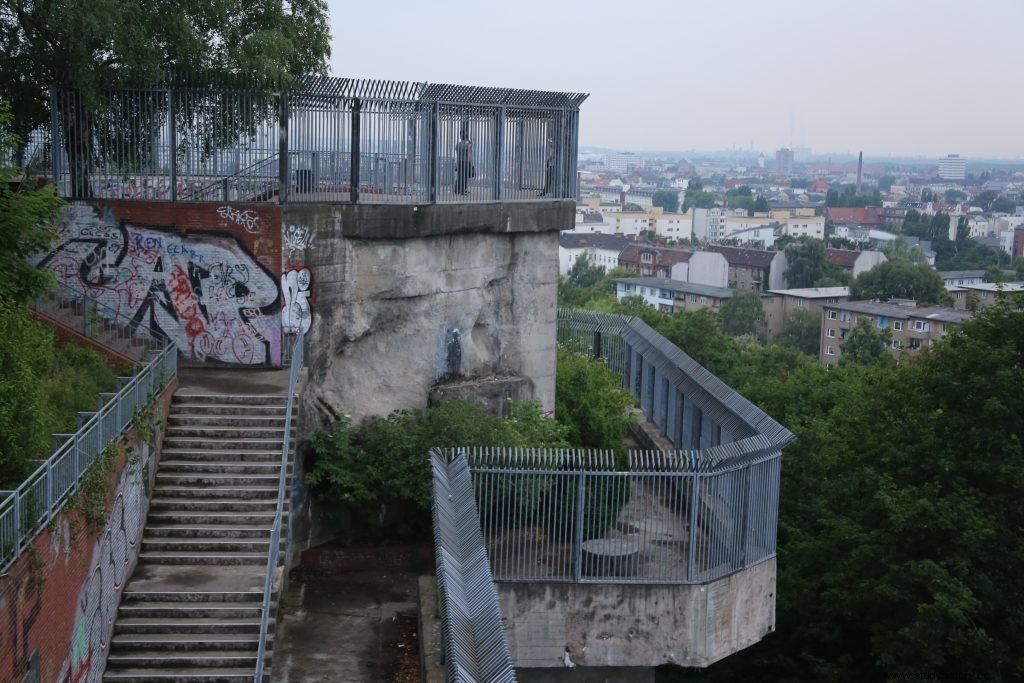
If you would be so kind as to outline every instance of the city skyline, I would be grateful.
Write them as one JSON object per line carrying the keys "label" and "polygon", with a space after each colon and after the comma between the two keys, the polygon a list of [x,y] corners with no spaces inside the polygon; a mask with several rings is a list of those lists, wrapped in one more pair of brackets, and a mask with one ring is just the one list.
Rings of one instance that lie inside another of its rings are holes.
{"label": "city skyline", "polygon": [[1012,88],[1010,65],[1019,63],[1017,29],[1024,20],[1024,4],[1010,0],[992,0],[972,6],[947,0],[925,4],[864,1],[854,8],[810,5],[789,0],[766,3],[727,1],[708,6],[652,0],[626,5],[601,1],[550,3],[525,0],[511,9],[459,0],[443,0],[427,5],[400,1],[382,24],[377,8],[329,0],[333,33],[331,67],[333,75],[590,92],[581,117],[580,145],[639,151],[754,149],[767,153],[784,146],[809,147],[817,153],[863,153],[872,157],[943,157],[952,152],[971,159],[1014,159],[1024,156],[1024,141],[1016,133],[1015,113],[1024,109],[1024,96]]}

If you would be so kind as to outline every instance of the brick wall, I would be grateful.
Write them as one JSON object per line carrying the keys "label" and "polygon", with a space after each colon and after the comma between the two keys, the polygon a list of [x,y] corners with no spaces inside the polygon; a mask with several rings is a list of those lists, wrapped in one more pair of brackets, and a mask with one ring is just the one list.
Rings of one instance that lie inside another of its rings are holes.
{"label": "brick wall", "polygon": [[[98,533],[88,534],[76,520],[76,512],[61,512],[0,579],[0,681],[99,681],[103,670],[120,595],[137,560],[152,481],[159,454],[161,428],[153,452],[132,433],[124,442],[142,457],[117,463],[111,484],[115,488],[107,523]],[[158,414],[163,424],[177,382],[173,380],[160,399]]]}
{"label": "brick wall", "polygon": [[269,204],[240,204],[180,203],[110,200],[96,200],[69,204],[59,227],[55,248],[37,258],[36,265],[55,271],[59,283],[85,291],[103,304],[100,314],[115,312],[139,324],[155,328],[172,338],[186,360],[233,365],[279,366],[281,362],[281,318],[282,231],[280,206]]}

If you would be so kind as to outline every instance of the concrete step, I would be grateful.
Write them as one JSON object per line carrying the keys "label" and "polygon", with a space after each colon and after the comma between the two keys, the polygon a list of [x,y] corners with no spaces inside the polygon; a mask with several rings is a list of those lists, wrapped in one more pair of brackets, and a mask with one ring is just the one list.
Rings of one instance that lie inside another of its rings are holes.
{"label": "concrete step", "polygon": [[284,429],[285,416],[258,416],[240,415],[236,416],[194,413],[178,413],[172,412],[168,417],[168,425],[175,427],[235,427]]}
{"label": "concrete step", "polygon": [[[200,512],[219,513],[246,512],[269,512],[273,515],[276,508],[276,493],[274,498],[252,498],[248,499],[234,498],[227,499],[223,498],[200,499],[194,498],[152,498],[150,507],[151,511]],[[286,500],[285,505],[287,510],[288,501]]]}
{"label": "concrete step", "polygon": [[162,464],[156,476],[156,485],[158,489],[162,486],[173,487],[193,486],[198,487],[228,488],[277,487],[280,479],[280,467],[277,472],[259,473],[239,473],[235,474],[225,473],[191,472],[165,472]]}
{"label": "concrete step", "polygon": [[170,671],[176,671],[182,668],[198,667],[209,668],[239,668],[249,667],[254,670],[256,663],[257,651],[215,649],[215,650],[193,652],[161,651],[153,652],[111,653],[107,659],[107,671],[120,670],[131,668],[164,669]]}
{"label": "concrete step", "polygon": [[205,438],[213,440],[230,440],[239,441],[262,440],[282,440],[284,436],[284,424],[270,427],[245,427],[173,425],[166,427],[166,439],[191,438]]}
{"label": "concrete step", "polygon": [[[118,618],[114,624],[114,635],[129,634],[253,634],[259,635],[260,628],[260,619],[216,619],[212,618],[188,619]],[[268,624],[268,630],[274,629],[272,620]]]}
{"label": "concrete step", "polygon": [[[211,416],[219,415],[232,416],[250,416],[279,417],[283,419],[286,413],[286,406],[283,401],[280,405],[253,405],[249,404],[185,403],[172,400],[171,414],[199,414]],[[293,418],[297,413],[297,405],[293,403]]]}
{"label": "concrete step", "polygon": [[129,634],[114,637],[111,642],[111,652],[135,652],[139,651],[152,652],[166,651],[181,652],[210,651],[226,650],[233,651],[256,652],[258,648],[258,634],[217,635],[213,634]]}
{"label": "concrete step", "polygon": [[180,551],[187,554],[216,553],[263,553],[265,558],[269,550],[269,539],[227,539],[187,538],[150,538],[144,537],[142,543],[142,552],[167,552]]}
{"label": "concrete step", "polygon": [[[271,475],[276,478],[279,474],[280,468],[280,454],[278,454],[278,460],[274,462],[224,461],[210,461],[177,459],[173,460],[160,460],[158,476],[176,474],[218,474],[239,476],[260,475]],[[292,469],[291,463],[289,463],[286,470],[290,473]]]}
{"label": "concrete step", "polygon": [[147,518],[147,524],[154,526],[190,526],[207,525],[225,528],[230,528],[236,526],[264,526],[269,529],[273,522],[276,511],[275,507],[271,507],[267,512],[220,512],[198,511],[151,510]]}
{"label": "concrete step", "polygon": [[231,438],[200,437],[194,436],[166,435],[164,442],[165,449],[194,451],[226,451],[231,453],[276,451],[279,460],[283,446],[283,432],[280,438],[248,438],[241,434]]}
{"label": "concrete step", "polygon": [[[247,681],[251,683],[254,677],[254,668],[190,668],[177,670],[170,672],[159,670],[150,670],[138,668],[126,668],[104,673],[102,681],[111,683],[126,682],[130,681],[140,683],[233,683]],[[269,675],[264,675],[263,683],[271,681]]]}
{"label": "concrete step", "polygon": [[245,603],[249,602],[262,603],[263,591],[193,591],[183,592],[161,591],[139,591],[129,590],[122,593],[122,604],[132,604],[148,602],[175,602],[189,604],[213,602],[218,603]]}
{"label": "concrete step", "polygon": [[180,462],[186,461],[190,462],[241,463],[275,463],[279,465],[282,459],[283,443],[278,443],[276,449],[256,450],[247,450],[231,449],[223,450],[188,447],[181,448],[170,446],[166,440],[161,451],[161,469],[165,459]]}
{"label": "concrete step", "polygon": [[164,602],[150,601],[121,604],[118,610],[118,618],[167,618],[172,619],[195,618],[261,618],[261,603],[251,602],[218,603],[208,602],[203,603],[174,601]]}
{"label": "concrete step", "polygon": [[270,394],[246,395],[202,394],[192,394],[180,392],[175,392],[172,404],[217,405],[241,405],[286,407],[287,401],[287,396]]}
{"label": "concrete step", "polygon": [[202,538],[230,540],[245,539],[270,539],[272,521],[263,527],[217,525],[148,524],[144,531],[144,538],[148,539],[175,538],[173,539]]}
{"label": "concrete step", "polygon": [[278,486],[218,487],[214,485],[206,486],[197,485],[189,486],[173,486],[172,485],[158,483],[154,490],[154,495],[163,498],[180,498],[192,500],[202,499],[215,500],[231,500],[272,499],[276,501],[278,494]]}
{"label": "concrete step", "polygon": [[252,565],[263,566],[267,564],[268,557],[267,552],[246,553],[225,551],[204,553],[190,551],[188,555],[180,551],[165,552],[161,551],[142,551],[139,556],[140,563],[159,565],[201,565],[224,566]]}

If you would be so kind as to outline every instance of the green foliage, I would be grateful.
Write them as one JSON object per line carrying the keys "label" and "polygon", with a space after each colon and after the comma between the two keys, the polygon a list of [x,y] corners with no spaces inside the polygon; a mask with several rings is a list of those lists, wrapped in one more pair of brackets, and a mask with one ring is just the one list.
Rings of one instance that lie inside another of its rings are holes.
{"label": "green foliage", "polygon": [[587,253],[581,253],[577,258],[573,265],[567,273],[566,278],[568,284],[580,289],[589,288],[596,284],[603,278],[605,273],[604,269],[593,263]]}
{"label": "green foliage", "polygon": [[886,363],[892,361],[892,357],[888,351],[892,338],[891,330],[887,327],[883,329],[877,328],[871,318],[864,316],[860,316],[850,331],[842,346],[842,356],[840,360],[841,364],[851,364],[868,365],[878,363]]}
{"label": "green foliage", "polygon": [[878,189],[884,192],[889,192],[891,189],[893,184],[895,184],[896,178],[891,175],[885,175],[878,179]]}
{"label": "green foliage", "polygon": [[421,535],[430,531],[430,482],[432,478],[428,454],[432,447],[481,446],[498,446],[548,448],[567,447],[566,429],[559,421],[542,419],[539,405],[534,403],[510,404],[511,417],[506,419],[489,414],[482,408],[454,398],[444,398],[428,408],[396,411],[386,418],[372,418],[357,427],[343,421],[312,436],[309,443],[317,459],[305,478],[333,521],[339,522],[350,514],[358,523],[358,527],[371,536],[379,534],[384,527],[394,526],[388,519],[397,512],[406,516],[397,523],[399,535]]}
{"label": "green foliage", "polygon": [[794,349],[817,358],[820,351],[820,341],[822,324],[820,315],[805,309],[798,309],[793,312],[775,341],[780,345]]}
{"label": "green foliage", "polygon": [[991,283],[1001,283],[1007,281],[1006,273],[999,266],[992,265],[987,268],[984,275],[984,281]]}
{"label": "green foliage", "polygon": [[759,293],[750,289],[733,289],[733,295],[721,307],[719,314],[724,332],[733,335],[757,335],[761,333],[761,327],[764,320],[764,311]]}
{"label": "green foliage", "polygon": [[679,191],[664,189],[660,189],[654,192],[652,199],[652,205],[658,207],[662,207],[666,213],[677,213],[679,206]]}
{"label": "green foliage", "polygon": [[281,78],[303,73],[324,74],[330,49],[329,25],[325,0],[292,0],[287,3],[247,3],[236,0],[207,0],[203,2],[173,2],[169,0],[46,0],[28,3],[17,0],[0,0],[0,33],[5,36],[0,61],[0,98],[10,102],[15,113],[15,130],[22,135],[47,121],[47,90],[52,83],[64,83],[84,89],[87,101],[97,104],[103,88],[132,80],[152,81],[168,69],[195,78],[216,78],[228,74],[243,74],[257,85],[277,82]]}
{"label": "green foliage", "polygon": [[628,411],[635,403],[631,393],[619,388],[620,378],[609,371],[602,363],[563,349],[559,349],[557,361],[555,418],[566,428],[566,438],[573,446],[614,451],[621,470],[626,466],[623,440],[631,419]]}
{"label": "green foliage", "polygon": [[687,185],[687,191],[698,191],[703,190],[704,186],[703,181],[698,174],[693,174],[689,179]]}
{"label": "green foliage", "polygon": [[830,208],[861,208],[871,206],[881,206],[883,200],[879,191],[877,190],[870,194],[857,195],[855,185],[846,185],[839,189],[830,189],[826,194],[825,205]]}
{"label": "green foliage", "polygon": [[758,195],[751,210],[755,213],[765,213],[769,212],[770,208],[768,204],[767,200],[764,195]]}
{"label": "green foliage", "polygon": [[936,270],[924,263],[913,263],[900,259],[886,261],[859,275],[852,283],[850,294],[851,300],[874,299],[886,301],[892,298],[915,299],[921,305],[933,305],[950,303],[950,298],[943,280]]}
{"label": "green foliage", "polygon": [[814,238],[800,237],[785,247],[787,260],[785,278],[790,288],[805,288],[821,286],[840,286],[849,284],[851,278],[841,267],[828,260],[824,242]]}
{"label": "green foliage", "polygon": [[945,191],[944,195],[946,203],[953,204],[957,204],[962,202],[967,199],[968,195],[962,191],[951,188]]}
{"label": "green foliage", "polygon": [[714,194],[698,189],[692,189],[692,184],[685,192],[682,212],[686,212],[692,208],[711,208],[715,206],[716,202],[716,198]]}

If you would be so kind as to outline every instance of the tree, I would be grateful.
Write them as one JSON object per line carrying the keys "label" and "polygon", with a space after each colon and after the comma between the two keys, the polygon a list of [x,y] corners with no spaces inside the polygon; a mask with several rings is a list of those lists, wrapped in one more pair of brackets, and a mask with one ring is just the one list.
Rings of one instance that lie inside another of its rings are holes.
{"label": "tree", "polygon": [[1017,203],[1004,196],[999,196],[994,199],[991,204],[991,211],[999,213],[1014,213]]}
{"label": "tree", "polygon": [[881,191],[888,192],[891,190],[893,184],[895,184],[896,178],[891,175],[885,175],[878,179],[878,187]]}
{"label": "tree", "polygon": [[822,330],[821,316],[805,309],[796,309],[785,323],[782,331],[776,339],[776,343],[802,352],[817,358],[820,351],[820,341]]}
{"label": "tree", "polygon": [[590,287],[596,284],[604,277],[605,273],[604,269],[594,263],[591,259],[588,253],[584,252],[578,255],[575,261],[567,273],[566,280],[573,286],[581,289]]}
{"label": "tree", "polygon": [[688,188],[684,195],[684,204],[682,210],[685,214],[690,208],[711,208],[715,206],[716,202],[715,195],[701,190],[693,190]]}
{"label": "tree", "polygon": [[695,174],[689,178],[686,189],[689,191],[699,191],[703,190],[704,185],[702,180],[699,175]]}
{"label": "tree", "polygon": [[623,211],[628,212],[642,212],[644,211],[643,207],[635,203],[629,202],[623,207]]}
{"label": "tree", "polygon": [[753,206],[752,212],[757,213],[765,213],[769,212],[770,208],[768,204],[767,200],[764,195],[758,195]]}
{"label": "tree", "polygon": [[653,207],[654,206],[663,208],[666,213],[674,213],[678,211],[679,205],[679,192],[674,190],[661,189],[655,191],[652,200]]}
{"label": "tree", "polygon": [[[85,107],[74,107],[64,122],[65,147],[69,136],[87,140],[91,113],[104,108],[104,89],[130,83],[153,84],[166,72],[178,73],[198,83],[219,80],[232,75],[243,75],[251,88],[275,85],[297,74],[325,74],[331,41],[325,0],[250,3],[237,0],[207,0],[203,2],[175,2],[168,0],[42,0],[35,2],[0,0],[0,98],[9,102],[14,113],[13,130],[21,136],[49,121],[48,89],[54,84],[82,91]],[[76,157],[78,148],[71,144],[69,154]],[[75,158],[71,160],[72,174],[78,169]]]}
{"label": "tree", "polygon": [[1006,274],[1003,269],[995,265],[992,265],[987,268],[984,275],[984,281],[991,283],[1001,283],[1007,281]]}
{"label": "tree", "polygon": [[951,188],[946,190],[944,194],[946,203],[953,204],[957,204],[962,202],[967,199],[968,195],[964,192],[956,189]]}
{"label": "tree", "polygon": [[941,276],[932,268],[924,263],[912,263],[899,259],[884,262],[861,274],[853,280],[849,297],[853,300],[870,299],[885,301],[893,298],[912,299],[923,305],[933,305],[950,303],[950,299]]}
{"label": "tree", "polygon": [[733,295],[722,306],[719,312],[723,329],[726,333],[734,335],[758,335],[764,318],[764,312],[760,295],[756,291],[749,289],[733,289]]}
{"label": "tree", "polygon": [[621,379],[606,368],[602,362],[593,360],[560,348],[557,357],[555,419],[565,427],[567,440],[575,447],[614,450],[620,463],[624,465],[625,453],[623,442],[627,429],[632,420],[629,410],[634,404],[635,400],[631,393],[620,388]]}
{"label": "tree", "polygon": [[802,239],[795,242],[786,248],[787,267],[785,277],[789,288],[803,288],[815,286],[815,282],[824,276],[827,257],[823,241],[814,239]]}
{"label": "tree", "polygon": [[864,365],[893,360],[888,351],[891,342],[892,334],[888,327],[881,329],[876,326],[871,319],[865,316],[860,316],[846,338],[841,347],[842,353],[840,362]]}

